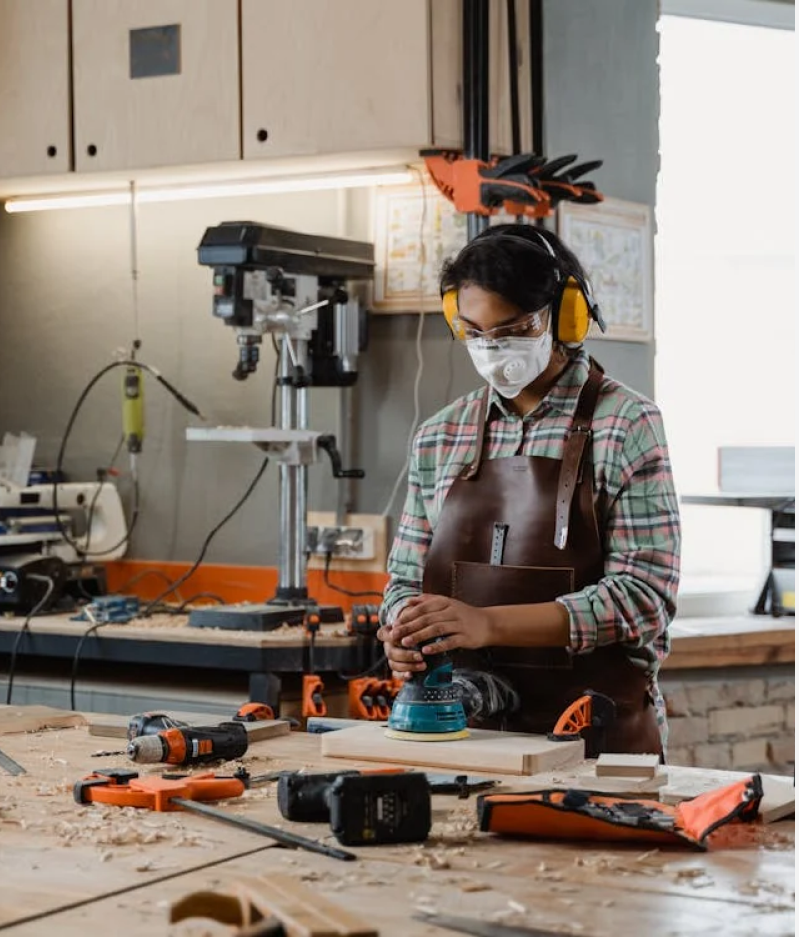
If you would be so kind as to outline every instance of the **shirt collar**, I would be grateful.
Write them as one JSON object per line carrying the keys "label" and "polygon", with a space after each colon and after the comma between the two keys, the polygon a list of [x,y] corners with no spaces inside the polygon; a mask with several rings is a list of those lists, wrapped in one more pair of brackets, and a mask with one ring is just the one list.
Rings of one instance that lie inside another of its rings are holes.
{"label": "shirt collar", "polygon": [[[558,379],[545,396],[536,412],[540,413],[551,411],[567,417],[573,417],[581,390],[588,377],[590,366],[589,354],[584,347],[580,347]],[[516,415],[511,413],[506,402],[493,388],[489,387],[489,404],[486,418],[488,422],[494,410],[505,416]]]}

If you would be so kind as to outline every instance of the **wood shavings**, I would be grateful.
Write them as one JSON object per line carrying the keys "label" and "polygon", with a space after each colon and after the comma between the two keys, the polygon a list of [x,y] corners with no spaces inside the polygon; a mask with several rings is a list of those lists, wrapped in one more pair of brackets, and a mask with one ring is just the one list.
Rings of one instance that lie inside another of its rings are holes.
{"label": "wood shavings", "polygon": [[509,900],[508,905],[511,910],[515,911],[520,914],[526,914],[528,910],[524,905],[518,902],[513,900]]}
{"label": "wood shavings", "polygon": [[467,893],[479,892],[492,890],[492,887],[487,883],[471,880],[467,880],[457,883],[460,890]]}
{"label": "wood shavings", "polygon": [[441,850],[434,850],[421,848],[413,858],[414,864],[423,866],[434,870],[447,869],[451,868],[450,859],[446,852]]}

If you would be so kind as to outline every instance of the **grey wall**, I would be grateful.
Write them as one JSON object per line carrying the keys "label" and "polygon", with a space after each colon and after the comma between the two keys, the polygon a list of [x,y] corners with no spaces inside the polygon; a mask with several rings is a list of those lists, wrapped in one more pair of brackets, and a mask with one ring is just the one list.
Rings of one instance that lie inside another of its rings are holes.
{"label": "grey wall", "polygon": [[[29,432],[38,437],[38,462],[53,465],[69,413],[85,383],[133,336],[128,215],[124,209],[107,208],[13,215],[0,212],[0,431]],[[264,346],[262,372],[241,385],[229,376],[236,358],[233,334],[210,315],[210,272],[196,263],[196,246],[206,226],[242,217],[317,233],[371,238],[370,203],[366,193],[318,194],[141,206],[139,218],[139,300],[142,355],[218,422],[268,425],[272,350]],[[546,3],[545,148],[550,157],[570,152],[606,161],[595,180],[608,196],[654,204],[657,163],[657,45],[655,0],[550,0]],[[260,464],[260,455],[248,447],[184,442],[188,415],[154,383],[147,382],[147,435],[141,460],[142,516],[129,555],[142,558],[192,560],[207,533],[241,495]],[[358,511],[380,513],[405,456],[408,430],[412,421],[418,315],[375,316],[357,390],[356,455],[368,478],[356,485]],[[260,565],[277,563],[277,472],[271,467],[243,512],[218,535],[206,558],[211,561]],[[73,477],[90,477],[115,448],[120,430],[120,396],[117,374],[111,374],[92,393],[70,441],[65,466]],[[441,316],[427,314],[422,324],[425,367],[419,402],[422,418],[477,383],[464,353],[450,340]],[[651,396],[653,385],[653,347],[595,340],[590,349],[613,375]],[[336,488],[325,465],[311,468],[309,506],[330,511],[336,505]],[[312,427],[327,430],[337,427],[337,392],[313,390],[310,407]],[[391,515],[401,509],[403,487]]]}

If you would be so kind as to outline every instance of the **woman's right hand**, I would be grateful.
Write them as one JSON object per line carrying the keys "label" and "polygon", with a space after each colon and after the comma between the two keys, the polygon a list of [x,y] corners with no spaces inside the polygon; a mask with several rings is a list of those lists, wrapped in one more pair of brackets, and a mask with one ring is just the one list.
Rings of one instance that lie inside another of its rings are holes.
{"label": "woman's right hand", "polygon": [[422,653],[416,649],[404,647],[393,643],[391,625],[383,625],[377,632],[377,638],[383,642],[384,651],[392,671],[393,676],[398,679],[406,679],[415,672],[426,670],[426,665]]}

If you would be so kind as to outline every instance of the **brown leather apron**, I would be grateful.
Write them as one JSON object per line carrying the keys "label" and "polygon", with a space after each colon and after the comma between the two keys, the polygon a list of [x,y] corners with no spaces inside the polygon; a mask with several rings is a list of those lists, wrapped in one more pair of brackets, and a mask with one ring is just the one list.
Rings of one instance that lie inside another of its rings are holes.
{"label": "brown leather apron", "polygon": [[[481,398],[474,460],[458,474],[444,502],[426,560],[423,582],[424,593],[447,595],[477,607],[548,602],[599,581],[604,571],[603,543],[597,518],[603,506],[594,493],[591,447],[591,424],[602,378],[602,369],[592,360],[588,378],[582,389],[566,441],[562,460],[539,456],[518,456],[482,461],[489,388]],[[590,689],[612,698],[616,705],[616,718],[606,737],[606,751],[660,753],[662,746],[647,673],[629,660],[621,645],[611,645],[575,655],[563,648],[494,647],[455,653],[455,666],[496,672],[510,681],[521,697],[520,711],[498,719],[479,721],[479,726],[534,733],[550,732],[565,708]]]}

